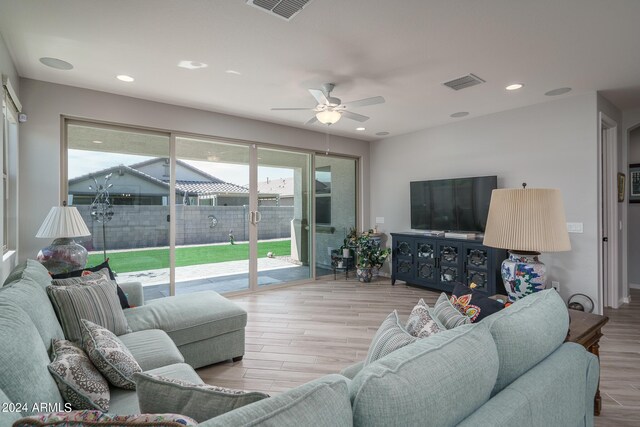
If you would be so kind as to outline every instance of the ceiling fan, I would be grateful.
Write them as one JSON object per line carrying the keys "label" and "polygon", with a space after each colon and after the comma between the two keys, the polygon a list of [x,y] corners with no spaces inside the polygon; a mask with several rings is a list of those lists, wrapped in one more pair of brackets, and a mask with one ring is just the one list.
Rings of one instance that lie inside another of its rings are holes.
{"label": "ceiling fan", "polygon": [[350,119],[361,122],[367,121],[369,117],[349,111],[352,108],[384,103],[385,99],[381,96],[372,97],[344,103],[338,98],[330,96],[335,86],[333,83],[327,83],[322,85],[322,89],[309,89],[309,91],[319,104],[314,108],[273,108],[270,110],[303,110],[314,111],[315,115],[304,124],[312,124],[318,121],[324,124],[330,125],[336,123],[343,116]]}

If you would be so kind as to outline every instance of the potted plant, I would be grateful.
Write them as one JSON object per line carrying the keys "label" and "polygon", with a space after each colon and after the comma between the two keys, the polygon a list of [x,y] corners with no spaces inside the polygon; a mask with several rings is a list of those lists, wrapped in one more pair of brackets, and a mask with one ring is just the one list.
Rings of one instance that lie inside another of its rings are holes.
{"label": "potted plant", "polygon": [[339,248],[342,250],[342,254],[343,258],[347,258],[351,257],[351,250],[356,248],[358,235],[357,231],[355,227],[351,227],[347,233],[345,238],[343,241],[343,245]]}
{"label": "potted plant", "polygon": [[380,269],[390,253],[390,249],[386,248],[380,248],[379,240],[371,238],[371,230],[368,232],[364,232],[356,238],[356,251],[357,255],[356,264],[356,274],[360,282],[370,282],[373,276],[372,269],[376,268]]}

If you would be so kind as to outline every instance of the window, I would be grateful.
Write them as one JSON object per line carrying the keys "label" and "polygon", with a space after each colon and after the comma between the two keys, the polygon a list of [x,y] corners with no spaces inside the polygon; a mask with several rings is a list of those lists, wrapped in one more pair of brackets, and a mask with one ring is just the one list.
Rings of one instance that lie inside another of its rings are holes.
{"label": "window", "polygon": [[8,80],[3,80],[5,90],[2,99],[2,115],[0,124],[1,128],[0,134],[1,146],[0,163],[2,163],[2,187],[0,190],[2,217],[2,244],[3,254],[10,250],[15,249],[17,245],[17,206],[16,202],[17,192],[17,155],[18,133],[18,120],[17,122],[18,110],[15,105],[20,105],[18,101],[11,96],[13,91]]}
{"label": "window", "polygon": [[315,176],[316,200],[316,224],[325,225],[331,225],[331,166],[316,167]]}

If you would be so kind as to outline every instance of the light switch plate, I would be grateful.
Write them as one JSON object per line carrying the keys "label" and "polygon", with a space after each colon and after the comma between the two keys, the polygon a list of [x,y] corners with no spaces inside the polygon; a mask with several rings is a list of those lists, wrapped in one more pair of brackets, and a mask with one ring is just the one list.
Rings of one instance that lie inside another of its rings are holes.
{"label": "light switch plate", "polygon": [[383,217],[376,217],[376,224],[384,224],[385,220],[385,218]]}
{"label": "light switch plate", "polygon": [[583,233],[583,223],[579,222],[574,223],[572,222],[568,222],[567,225],[567,231],[570,233]]}

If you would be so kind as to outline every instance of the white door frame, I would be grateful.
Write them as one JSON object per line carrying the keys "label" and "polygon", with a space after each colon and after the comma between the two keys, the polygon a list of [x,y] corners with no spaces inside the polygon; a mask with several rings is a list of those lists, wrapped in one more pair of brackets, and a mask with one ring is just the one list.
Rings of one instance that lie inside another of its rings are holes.
{"label": "white door frame", "polygon": [[[617,136],[617,130],[618,124],[604,113],[599,112],[598,129],[598,265],[598,300],[599,312],[602,313],[605,306],[618,308],[620,303],[618,282],[620,277],[618,261],[619,257],[618,244],[619,238],[617,188],[618,157]],[[604,236],[604,220],[601,209],[604,202],[607,213],[607,224],[608,235]],[[606,290],[603,274],[605,256],[608,261],[608,271],[606,283]],[[606,176],[603,176],[602,159],[606,153]],[[608,238],[607,253],[603,251],[603,237]],[[607,193],[607,200],[603,200],[603,185],[606,185]]]}

